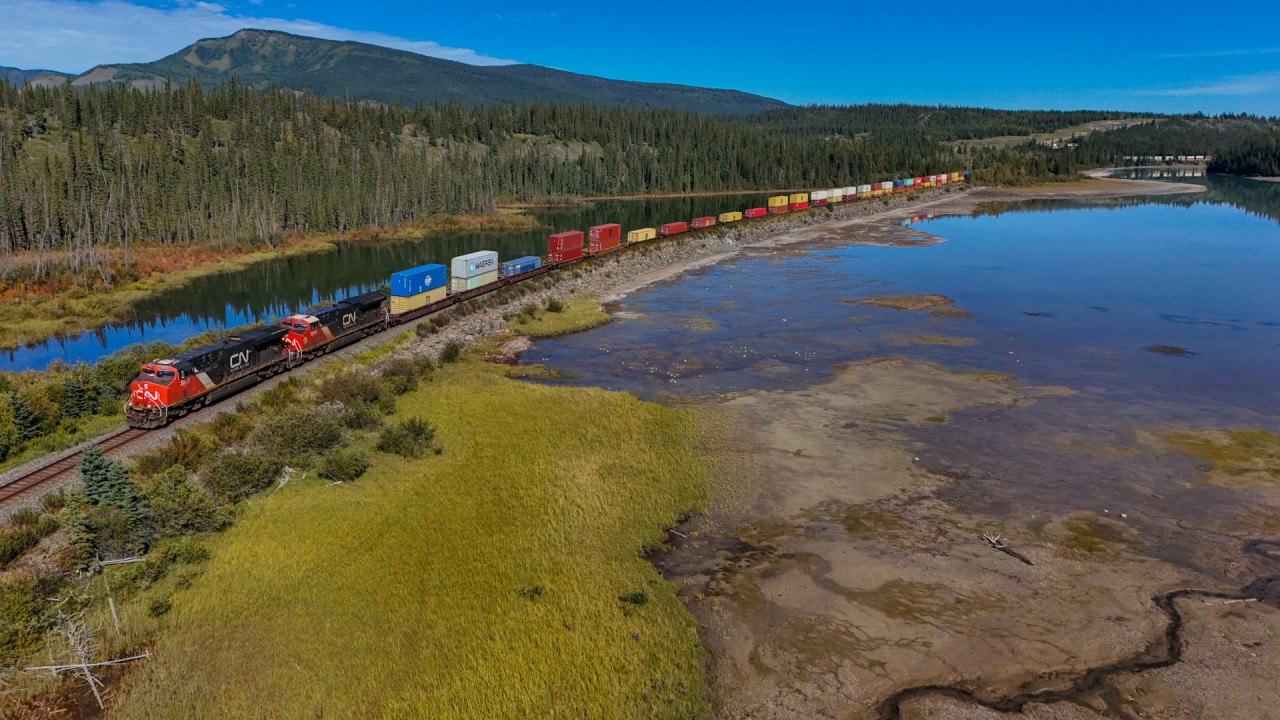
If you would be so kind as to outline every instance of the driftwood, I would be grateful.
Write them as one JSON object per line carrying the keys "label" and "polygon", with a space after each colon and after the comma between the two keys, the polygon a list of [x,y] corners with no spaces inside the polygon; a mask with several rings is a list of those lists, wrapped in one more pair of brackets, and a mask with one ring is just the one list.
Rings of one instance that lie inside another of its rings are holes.
{"label": "driftwood", "polygon": [[97,648],[93,630],[89,628],[79,616],[72,617],[59,613],[60,622],[54,633],[64,638],[72,661],[66,663],[27,667],[26,671],[47,671],[57,675],[64,673],[71,673],[77,675],[83,680],[94,696],[100,708],[105,709],[102,691],[104,684],[94,673],[96,668],[118,665],[150,657],[150,653],[101,661],[92,661]]}
{"label": "driftwood", "polygon": [[993,535],[988,533],[984,533],[982,539],[995,549],[1004,553],[1028,565],[1033,565],[1033,562],[1025,556],[1009,547],[1003,538],[999,535]]}

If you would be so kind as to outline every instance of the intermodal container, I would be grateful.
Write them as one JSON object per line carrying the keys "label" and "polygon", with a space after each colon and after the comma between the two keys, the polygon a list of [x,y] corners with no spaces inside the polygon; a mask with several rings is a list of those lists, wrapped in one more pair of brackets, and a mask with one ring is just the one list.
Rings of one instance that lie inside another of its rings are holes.
{"label": "intermodal container", "polygon": [[767,208],[750,208],[743,212],[744,217],[749,218],[754,218],[763,217],[767,212]]}
{"label": "intermodal container", "polygon": [[794,193],[789,196],[789,204],[806,203],[810,200],[808,193]]}
{"label": "intermodal container", "polygon": [[673,222],[671,223],[663,224],[660,229],[660,235],[664,237],[685,232],[688,230],[688,224],[684,222]]}
{"label": "intermodal container", "polygon": [[618,224],[604,224],[591,227],[588,232],[588,237],[590,241],[599,241],[620,240],[621,236],[621,226]]}
{"label": "intermodal container", "polygon": [[892,190],[894,186],[894,182],[890,181],[884,181],[879,184],[879,190]]}
{"label": "intermodal container", "polygon": [[705,216],[692,219],[690,224],[691,228],[696,229],[704,228],[716,225],[717,223],[716,218],[712,216]]}
{"label": "intermodal container", "polygon": [[499,274],[497,268],[485,273],[468,277],[462,277],[454,276],[451,280],[451,290],[455,293],[459,293],[474,289],[495,282],[499,279]]}
{"label": "intermodal container", "polygon": [[902,185],[905,187],[911,187],[917,183],[914,178],[907,178],[902,181]]}
{"label": "intermodal container", "polygon": [[512,276],[538,269],[541,265],[541,258],[537,256],[528,256],[504,262],[500,265],[500,272],[502,276]]}
{"label": "intermodal container", "polygon": [[635,243],[654,239],[657,235],[656,228],[644,228],[635,230],[628,231],[626,238],[628,243]]}
{"label": "intermodal container", "polygon": [[845,193],[844,188],[836,188],[828,191],[828,201],[832,203],[845,201]]}
{"label": "intermodal container", "polygon": [[394,315],[399,315],[445,299],[447,292],[446,287],[442,286],[432,290],[409,296],[391,295],[390,312]]}
{"label": "intermodal container", "polygon": [[608,237],[594,237],[589,239],[587,252],[590,254],[597,254],[619,248],[622,244],[619,236],[610,236]]}
{"label": "intermodal container", "polygon": [[852,186],[844,188],[844,195],[846,200],[851,200],[855,199],[859,192],[858,187],[856,186]]}
{"label": "intermodal container", "polygon": [[584,233],[580,231],[568,231],[554,234],[548,236],[548,252],[562,252],[568,250],[581,249],[584,243]]}
{"label": "intermodal container", "polygon": [[[826,205],[829,199],[829,191],[820,190],[818,191],[813,191],[809,196],[811,204],[815,206]],[[792,197],[792,203],[796,202],[794,194]]]}
{"label": "intermodal container", "polygon": [[551,250],[548,254],[548,262],[558,263],[562,263],[580,259],[583,255],[583,248],[580,246],[562,250]]}
{"label": "intermodal container", "polygon": [[449,270],[444,265],[434,264],[428,264],[417,267],[392,273],[390,277],[390,288],[392,297],[412,297],[436,288],[444,288]]}
{"label": "intermodal container", "polygon": [[721,223],[728,223],[742,220],[744,216],[742,212],[738,212],[733,212],[721,213],[718,217],[718,221]]}
{"label": "intermodal container", "polygon": [[786,207],[789,202],[788,196],[784,195],[768,197],[767,206],[771,208],[776,207]]}
{"label": "intermodal container", "polygon": [[769,214],[781,214],[789,212],[791,206],[785,205],[783,206],[772,206],[767,209]]}
{"label": "intermodal container", "polygon": [[858,186],[857,190],[858,194],[863,194],[872,192],[872,185],[868,184],[864,184]]}
{"label": "intermodal container", "polygon": [[481,276],[497,272],[499,267],[498,252],[484,250],[453,258],[450,265],[451,275],[454,280]]}

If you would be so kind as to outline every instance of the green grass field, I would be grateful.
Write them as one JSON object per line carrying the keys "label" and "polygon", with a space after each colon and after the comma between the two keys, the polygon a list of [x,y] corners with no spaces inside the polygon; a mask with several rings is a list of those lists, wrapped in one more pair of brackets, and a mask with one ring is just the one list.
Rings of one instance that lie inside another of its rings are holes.
{"label": "green grass field", "polygon": [[540,308],[534,313],[522,312],[508,321],[508,327],[514,332],[534,338],[544,338],[555,337],[596,327],[610,322],[611,318],[602,308],[599,302],[588,298],[572,297],[562,302],[564,308],[559,312],[551,312],[544,308]]}
{"label": "green grass field", "polygon": [[474,361],[475,352],[462,363],[446,366],[418,390],[401,398],[394,420],[416,415],[434,422],[443,454],[416,461],[378,453],[368,474],[351,484],[331,485],[312,477],[251,501],[237,525],[213,542],[213,557],[190,588],[177,592],[153,642],[155,659],[134,669],[117,697],[113,716],[127,718],[689,718],[707,710],[702,675],[704,657],[693,620],[640,551],[665,537],[662,529],[704,502],[709,469],[695,449],[697,419],[689,413],[639,401],[626,394],[533,385],[502,377],[505,368]]}

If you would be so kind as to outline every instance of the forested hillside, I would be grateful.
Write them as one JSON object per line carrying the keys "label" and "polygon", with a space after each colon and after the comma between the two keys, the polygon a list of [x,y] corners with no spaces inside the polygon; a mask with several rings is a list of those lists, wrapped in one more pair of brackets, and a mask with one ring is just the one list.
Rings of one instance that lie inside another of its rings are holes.
{"label": "forested hillside", "polygon": [[1211,172],[1223,173],[1247,176],[1280,176],[1280,130],[1272,130],[1268,132],[1254,134],[1217,153],[1209,168]]}

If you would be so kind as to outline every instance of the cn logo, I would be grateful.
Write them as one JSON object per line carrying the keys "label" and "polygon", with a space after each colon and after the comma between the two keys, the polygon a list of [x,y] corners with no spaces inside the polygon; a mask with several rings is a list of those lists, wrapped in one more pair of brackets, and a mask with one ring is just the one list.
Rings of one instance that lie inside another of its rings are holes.
{"label": "cn logo", "polygon": [[240,352],[232,354],[229,361],[231,370],[238,369],[249,364],[250,358],[250,354],[248,350],[245,350]]}
{"label": "cn logo", "polygon": [[353,312],[343,315],[342,319],[343,327],[347,327],[356,323],[357,319],[357,314]]}

